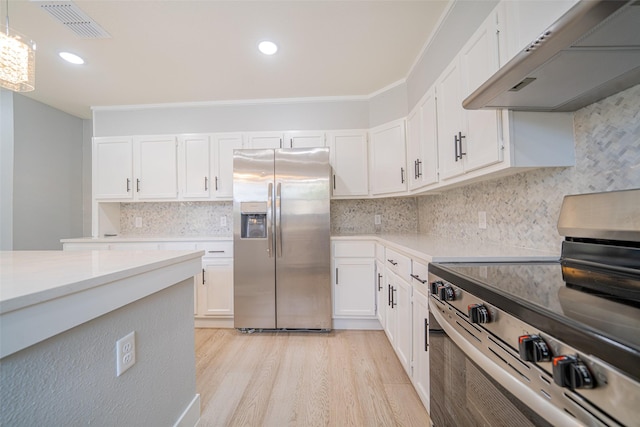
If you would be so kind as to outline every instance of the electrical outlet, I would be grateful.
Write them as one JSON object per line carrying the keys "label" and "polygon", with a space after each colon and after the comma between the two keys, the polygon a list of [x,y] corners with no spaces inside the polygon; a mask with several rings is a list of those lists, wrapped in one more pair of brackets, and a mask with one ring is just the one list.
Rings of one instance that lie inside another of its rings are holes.
{"label": "electrical outlet", "polygon": [[116,364],[117,376],[119,376],[135,364],[136,360],[135,339],[135,330],[123,337],[116,342]]}
{"label": "electrical outlet", "polygon": [[141,228],[142,226],[142,218],[140,217],[135,217],[135,227],[137,228]]}
{"label": "electrical outlet", "polygon": [[220,219],[220,226],[224,226],[223,227],[227,225],[227,218],[226,216],[222,216]]}
{"label": "electrical outlet", "polygon": [[374,216],[374,224],[376,225],[380,225],[381,223],[381,215],[377,214],[375,215]]}
{"label": "electrical outlet", "polygon": [[486,229],[487,227],[487,223],[486,212],[484,211],[479,211],[478,214],[478,227],[481,229]]}

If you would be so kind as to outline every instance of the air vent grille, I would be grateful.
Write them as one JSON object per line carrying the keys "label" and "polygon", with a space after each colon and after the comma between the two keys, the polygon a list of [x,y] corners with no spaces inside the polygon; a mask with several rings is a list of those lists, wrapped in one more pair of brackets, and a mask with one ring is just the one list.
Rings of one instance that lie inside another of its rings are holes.
{"label": "air vent grille", "polygon": [[111,35],[99,25],[76,5],[72,2],[68,1],[42,1],[34,0],[39,4],[40,8],[46,11],[66,27],[75,33],[78,37],[85,38],[111,38]]}

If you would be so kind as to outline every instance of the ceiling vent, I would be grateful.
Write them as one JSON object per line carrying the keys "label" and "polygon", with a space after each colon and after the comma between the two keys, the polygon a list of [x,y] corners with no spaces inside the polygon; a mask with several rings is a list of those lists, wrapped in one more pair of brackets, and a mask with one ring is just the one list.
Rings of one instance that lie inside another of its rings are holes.
{"label": "ceiling vent", "polygon": [[38,4],[40,8],[47,12],[66,27],[75,33],[79,37],[87,39],[96,38],[111,38],[111,35],[99,25],[75,4],[70,1],[61,1],[31,0]]}

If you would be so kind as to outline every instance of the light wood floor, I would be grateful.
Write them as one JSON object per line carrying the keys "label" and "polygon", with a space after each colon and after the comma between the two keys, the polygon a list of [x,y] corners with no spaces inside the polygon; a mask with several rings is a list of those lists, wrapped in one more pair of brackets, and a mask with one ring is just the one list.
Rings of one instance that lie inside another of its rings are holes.
{"label": "light wood floor", "polygon": [[429,426],[428,415],[383,332],[379,331],[333,331],[329,333],[307,333],[287,332],[243,334],[233,329],[195,329],[197,390],[201,397],[201,426],[355,426]]}

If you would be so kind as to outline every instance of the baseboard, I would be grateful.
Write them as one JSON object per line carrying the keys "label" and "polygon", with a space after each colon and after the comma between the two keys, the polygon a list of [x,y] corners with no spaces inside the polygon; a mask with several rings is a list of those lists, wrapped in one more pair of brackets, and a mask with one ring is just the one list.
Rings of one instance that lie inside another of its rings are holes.
{"label": "baseboard", "polygon": [[196,317],[194,320],[194,324],[196,328],[234,328],[234,318],[202,318]]}
{"label": "baseboard", "polygon": [[333,329],[352,330],[382,330],[379,320],[377,318],[369,319],[362,319],[340,318],[333,318]]}
{"label": "baseboard", "polygon": [[174,425],[174,427],[194,427],[198,426],[200,419],[200,395],[196,394],[191,402],[182,414]]}

